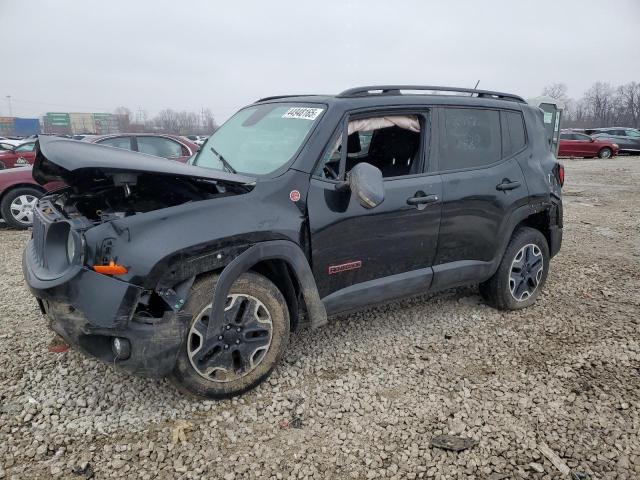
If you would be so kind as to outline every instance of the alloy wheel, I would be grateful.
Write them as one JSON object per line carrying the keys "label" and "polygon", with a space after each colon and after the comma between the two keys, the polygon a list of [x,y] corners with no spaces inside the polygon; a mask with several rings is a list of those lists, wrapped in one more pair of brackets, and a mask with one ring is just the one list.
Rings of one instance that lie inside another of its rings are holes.
{"label": "alloy wheel", "polygon": [[207,332],[210,320],[211,304],[204,308],[192,323],[187,340],[187,353],[192,366],[201,376],[210,381],[226,383],[236,380],[248,374],[261,363],[271,344],[273,327],[270,313],[264,304],[258,299],[250,295],[240,294],[228,295],[223,319],[212,338],[207,338]]}
{"label": "alloy wheel", "polygon": [[509,285],[510,293],[516,301],[523,301],[532,296],[539,284],[544,270],[544,260],[541,249],[535,244],[527,244],[521,248],[515,256],[512,262],[509,277]]}

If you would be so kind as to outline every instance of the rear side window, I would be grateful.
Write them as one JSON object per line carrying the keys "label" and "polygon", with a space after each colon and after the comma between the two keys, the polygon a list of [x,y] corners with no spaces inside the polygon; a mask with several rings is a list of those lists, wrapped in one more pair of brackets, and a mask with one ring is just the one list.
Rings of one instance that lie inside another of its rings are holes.
{"label": "rear side window", "polygon": [[98,144],[119,148],[124,149],[131,150],[131,144],[130,137],[111,137],[97,142]]}
{"label": "rear side window", "polygon": [[491,110],[464,108],[444,108],[443,112],[444,118],[444,129],[443,140],[440,151],[441,152],[440,169],[447,170],[480,167],[495,163],[501,159],[501,138],[499,112],[495,110]]}
{"label": "rear side window", "polygon": [[137,136],[138,151],[141,152],[156,156],[167,158],[174,158],[182,156],[182,146],[178,143],[165,137]]}
{"label": "rear side window", "polygon": [[507,157],[521,150],[526,144],[526,139],[524,123],[522,114],[518,112],[507,111],[503,111],[499,114],[501,115],[502,131],[502,139],[503,145],[502,156]]}

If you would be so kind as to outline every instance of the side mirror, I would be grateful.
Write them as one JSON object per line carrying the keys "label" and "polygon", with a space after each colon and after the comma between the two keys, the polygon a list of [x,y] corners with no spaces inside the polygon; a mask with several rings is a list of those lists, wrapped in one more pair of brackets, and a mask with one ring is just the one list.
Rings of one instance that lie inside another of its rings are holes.
{"label": "side mirror", "polygon": [[595,142],[595,138],[591,137],[590,140],[590,142],[593,142],[591,143]]}
{"label": "side mirror", "polygon": [[384,186],[382,174],[380,170],[372,165],[364,162],[355,165],[348,175],[348,183],[351,190],[356,196],[360,204],[365,208],[369,209],[374,208],[381,204],[384,200]]}

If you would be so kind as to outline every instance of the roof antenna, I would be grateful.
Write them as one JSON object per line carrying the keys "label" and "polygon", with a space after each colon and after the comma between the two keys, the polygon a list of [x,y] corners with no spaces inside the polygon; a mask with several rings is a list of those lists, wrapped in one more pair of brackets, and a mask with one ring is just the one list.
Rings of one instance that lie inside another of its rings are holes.
{"label": "roof antenna", "polygon": [[480,82],[480,80],[478,80],[474,87],[474,90],[477,89],[478,86]]}

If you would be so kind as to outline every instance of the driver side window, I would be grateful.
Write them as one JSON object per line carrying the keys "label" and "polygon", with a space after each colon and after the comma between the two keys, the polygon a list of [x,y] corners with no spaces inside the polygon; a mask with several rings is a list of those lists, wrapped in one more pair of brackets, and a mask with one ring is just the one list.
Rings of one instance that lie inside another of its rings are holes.
{"label": "driver side window", "polygon": [[[348,127],[347,154],[345,171],[349,172],[357,163],[366,162],[380,169],[384,178],[389,178],[420,173],[422,165],[421,158],[421,144],[422,118],[417,115],[388,115],[362,118],[350,121]],[[332,180],[337,180],[342,177],[340,170],[340,162],[342,150],[342,134],[337,134],[330,142],[315,172],[316,176]]]}

